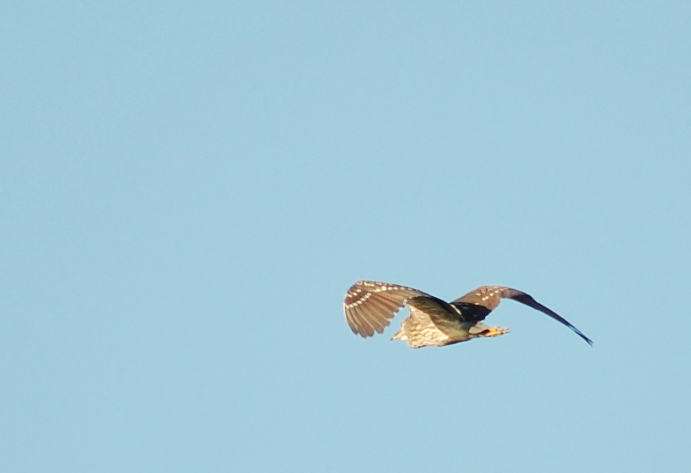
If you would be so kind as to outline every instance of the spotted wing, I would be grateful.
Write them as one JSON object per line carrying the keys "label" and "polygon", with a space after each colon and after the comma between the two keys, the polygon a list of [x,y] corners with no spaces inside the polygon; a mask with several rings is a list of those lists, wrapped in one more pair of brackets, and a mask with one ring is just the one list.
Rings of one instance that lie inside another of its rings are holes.
{"label": "spotted wing", "polygon": [[347,291],[344,302],[344,312],[347,323],[353,332],[364,337],[373,336],[375,332],[380,333],[388,326],[395,315],[406,303],[409,298],[417,296],[428,295],[416,289],[393,284],[369,281],[358,281]]}
{"label": "spotted wing", "polygon": [[502,298],[512,299],[539,311],[540,311],[568,327],[589,344],[593,344],[592,340],[587,337],[578,329],[565,319],[550,309],[536,301],[532,296],[518,290],[506,287],[496,286],[482,286],[455,300],[451,303],[457,307],[461,304],[474,304],[482,306],[491,311],[495,309]]}
{"label": "spotted wing", "polygon": [[452,304],[463,303],[478,305],[484,307],[490,311],[494,310],[499,304],[502,297],[504,297],[503,292],[507,288],[499,286],[482,286],[476,289],[453,301]]}

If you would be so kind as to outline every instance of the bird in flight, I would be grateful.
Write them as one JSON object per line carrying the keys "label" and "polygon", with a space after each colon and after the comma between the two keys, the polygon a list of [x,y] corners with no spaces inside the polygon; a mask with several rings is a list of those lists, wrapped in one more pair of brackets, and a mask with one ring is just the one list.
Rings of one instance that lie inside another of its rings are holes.
{"label": "bird in flight", "polygon": [[594,343],[578,329],[555,312],[536,301],[532,296],[512,288],[497,286],[482,286],[451,302],[447,302],[413,288],[387,283],[368,281],[359,281],[347,290],[344,302],[344,313],[347,322],[353,332],[363,337],[371,337],[376,332],[381,334],[399,310],[406,305],[410,308],[410,316],[402,321],[401,328],[391,339],[406,341],[411,348],[419,348],[429,346],[439,347],[462,342],[481,337],[496,337],[508,332],[508,328],[490,327],[481,322],[496,308],[503,298],[512,299],[544,313],[568,327],[589,344]]}

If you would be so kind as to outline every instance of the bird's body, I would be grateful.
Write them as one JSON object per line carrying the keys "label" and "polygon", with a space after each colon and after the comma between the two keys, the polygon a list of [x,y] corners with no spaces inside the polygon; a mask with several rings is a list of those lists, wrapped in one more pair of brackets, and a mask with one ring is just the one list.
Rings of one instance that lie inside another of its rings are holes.
{"label": "bird's body", "polygon": [[402,321],[401,328],[391,339],[406,341],[411,348],[418,348],[426,346],[443,346],[482,337],[495,337],[507,333],[509,329],[487,326],[482,322],[491,311],[496,308],[502,298],[509,298],[520,302],[544,313],[570,328],[592,346],[592,341],[567,321],[550,309],[537,302],[529,295],[517,290],[501,286],[482,286],[451,302],[447,302],[413,288],[385,283],[369,281],[359,281],[347,291],[344,303],[344,311],[347,322],[353,332],[364,337],[372,336],[375,332],[380,333],[388,326],[396,313],[406,304],[410,310],[410,316]]}

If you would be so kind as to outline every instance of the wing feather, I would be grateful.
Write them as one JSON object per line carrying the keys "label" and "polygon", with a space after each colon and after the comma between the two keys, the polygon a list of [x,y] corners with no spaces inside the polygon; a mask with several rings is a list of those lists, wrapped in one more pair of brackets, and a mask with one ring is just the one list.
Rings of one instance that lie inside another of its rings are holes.
{"label": "wing feather", "polygon": [[461,314],[448,303],[433,296],[429,296],[411,298],[408,302],[408,305],[412,312],[414,309],[427,315],[431,321],[437,325],[446,325],[450,323],[455,325],[459,320],[463,320]]}
{"label": "wing feather", "polygon": [[541,312],[556,320],[569,328],[590,345],[594,343],[578,329],[573,325],[555,312],[538,302],[531,296],[519,290],[501,286],[482,286],[455,300],[451,303],[469,303],[479,305],[485,307],[491,311],[497,307],[502,298],[512,299]]}
{"label": "wing feather", "polygon": [[504,287],[500,286],[482,286],[451,302],[468,303],[478,305],[485,307],[491,311],[495,309],[499,304]]}
{"label": "wing feather", "polygon": [[409,298],[426,294],[416,289],[393,284],[370,281],[358,281],[347,291],[344,302],[344,314],[347,322],[353,332],[364,337],[372,336],[376,332],[381,333],[388,326],[395,315],[406,303]]}
{"label": "wing feather", "polygon": [[565,319],[547,307],[536,301],[532,296],[517,290],[509,288],[505,288],[504,292],[507,294],[503,297],[509,298],[542,312],[547,315],[568,327],[591,346],[593,345],[593,341],[590,339],[577,328]]}
{"label": "wing feather", "polygon": [[360,307],[352,307],[351,312],[353,321],[353,325],[351,325],[351,329],[356,333],[361,335],[365,337],[373,336],[375,332],[375,328],[376,324],[370,317],[368,313],[362,311]]}

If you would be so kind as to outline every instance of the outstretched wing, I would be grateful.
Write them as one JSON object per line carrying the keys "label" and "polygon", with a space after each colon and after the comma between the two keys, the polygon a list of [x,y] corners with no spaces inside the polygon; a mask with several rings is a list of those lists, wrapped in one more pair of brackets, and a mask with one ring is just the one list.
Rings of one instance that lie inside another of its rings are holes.
{"label": "outstretched wing", "polygon": [[373,336],[375,332],[381,333],[388,326],[395,315],[406,303],[409,298],[417,296],[427,296],[425,293],[413,288],[387,283],[368,281],[358,281],[347,291],[344,302],[344,313],[347,322],[353,332],[364,337]]}
{"label": "outstretched wing", "polygon": [[588,343],[592,346],[593,342],[578,329],[565,319],[550,309],[536,301],[533,297],[523,292],[511,288],[499,286],[482,286],[453,301],[452,304],[458,307],[462,303],[479,305],[486,308],[490,311],[496,308],[502,298],[507,298],[515,300],[532,308],[542,312],[568,327]]}

